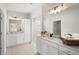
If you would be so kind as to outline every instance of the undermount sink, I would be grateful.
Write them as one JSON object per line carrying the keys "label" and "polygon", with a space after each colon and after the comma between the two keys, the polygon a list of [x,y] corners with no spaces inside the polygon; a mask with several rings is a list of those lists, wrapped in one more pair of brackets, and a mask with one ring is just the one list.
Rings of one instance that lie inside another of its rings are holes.
{"label": "undermount sink", "polygon": [[67,45],[79,45],[79,39],[69,38],[69,39],[61,37],[62,42]]}

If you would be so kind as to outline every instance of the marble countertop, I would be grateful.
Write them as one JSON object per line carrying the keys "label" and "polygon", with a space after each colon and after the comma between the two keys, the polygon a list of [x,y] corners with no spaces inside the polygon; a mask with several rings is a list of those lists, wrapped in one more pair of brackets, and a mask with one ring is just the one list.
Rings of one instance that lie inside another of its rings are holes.
{"label": "marble countertop", "polygon": [[79,52],[79,46],[71,46],[63,44],[62,40],[58,38],[52,37],[40,37],[40,38],[48,41],[53,43],[53,42],[61,46],[64,46],[70,49],[75,50]]}

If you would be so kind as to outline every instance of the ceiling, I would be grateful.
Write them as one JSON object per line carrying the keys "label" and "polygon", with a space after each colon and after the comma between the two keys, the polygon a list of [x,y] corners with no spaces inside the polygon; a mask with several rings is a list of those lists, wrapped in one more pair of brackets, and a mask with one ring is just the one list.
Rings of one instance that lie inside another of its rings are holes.
{"label": "ceiling", "polygon": [[44,5],[44,3],[5,3],[6,9],[9,10],[19,12],[28,13],[32,13],[32,17],[34,17],[32,18],[40,16],[42,13],[42,5]]}
{"label": "ceiling", "polygon": [[7,3],[5,4],[7,9],[9,10],[21,12],[26,12],[24,13],[35,11],[40,9],[43,4],[41,3]]}
{"label": "ceiling", "polygon": [[[48,6],[52,5],[52,6],[56,4],[59,4],[57,3],[5,3],[6,8],[9,10],[21,12],[27,13],[28,12],[34,12],[35,10],[35,12],[40,10],[41,9],[43,5],[50,5]],[[68,6],[75,5],[78,3],[66,3]]]}
{"label": "ceiling", "polygon": [[[28,13],[32,13],[33,18],[34,17],[39,17],[37,16],[42,14],[42,5],[44,10],[45,8],[46,10],[49,6],[53,6],[59,3],[5,3],[6,9],[9,10],[19,12]],[[64,3],[68,6],[72,6],[78,4],[76,3],[71,3],[73,4],[69,3]],[[48,7],[44,7],[47,6],[48,6]]]}

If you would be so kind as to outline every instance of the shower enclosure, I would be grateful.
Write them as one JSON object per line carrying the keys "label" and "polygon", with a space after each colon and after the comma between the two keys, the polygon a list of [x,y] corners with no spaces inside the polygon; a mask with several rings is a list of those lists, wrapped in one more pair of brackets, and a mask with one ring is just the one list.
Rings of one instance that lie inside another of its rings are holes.
{"label": "shower enclosure", "polygon": [[59,19],[58,21],[54,21],[53,24],[53,32],[55,37],[60,37],[61,35],[61,21]]}

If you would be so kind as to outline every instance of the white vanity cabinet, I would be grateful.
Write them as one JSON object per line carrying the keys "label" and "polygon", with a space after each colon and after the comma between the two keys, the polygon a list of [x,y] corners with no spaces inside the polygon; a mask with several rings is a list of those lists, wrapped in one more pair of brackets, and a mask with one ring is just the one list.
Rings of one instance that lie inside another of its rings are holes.
{"label": "white vanity cabinet", "polygon": [[59,50],[58,53],[58,55],[69,55],[71,54],[67,54],[65,51]]}
{"label": "white vanity cabinet", "polygon": [[[58,53],[58,45],[53,44],[50,42],[44,39],[41,39],[41,38],[37,40],[37,50],[40,54],[45,55],[57,55]],[[53,45],[55,46],[52,46]]]}
{"label": "white vanity cabinet", "polygon": [[37,51],[41,51],[39,53],[42,55],[79,55],[79,46],[72,46],[64,45],[60,39],[56,38],[52,39],[54,38],[50,39],[51,38],[47,39],[49,38],[39,38],[37,41],[37,48],[38,46]]}
{"label": "white vanity cabinet", "polygon": [[24,33],[19,33],[21,34],[17,34],[17,44],[21,44],[25,43],[24,40]]}
{"label": "white vanity cabinet", "polygon": [[17,44],[17,40],[15,39],[17,39],[17,35],[15,34],[10,34],[12,35],[7,35],[7,41],[6,39],[7,43],[7,47],[12,46]]}
{"label": "white vanity cabinet", "polygon": [[36,44],[37,46],[37,52],[40,53],[41,51],[41,42],[40,38],[37,38]]}
{"label": "white vanity cabinet", "polygon": [[57,55],[58,53],[58,47],[52,46],[51,42],[50,44],[49,42],[47,45],[47,54],[50,55]]}
{"label": "white vanity cabinet", "polygon": [[[47,42],[45,42],[45,41],[41,39],[42,40],[38,39],[37,42],[37,52],[43,55],[46,55],[47,53]],[[44,44],[43,45],[43,43],[44,43]]]}
{"label": "white vanity cabinet", "polygon": [[[47,55],[47,44],[49,43],[45,42],[47,41],[41,40],[41,54],[43,55]],[[44,44],[43,45],[43,43],[44,43]]]}
{"label": "white vanity cabinet", "polygon": [[24,42],[24,37],[23,33],[13,33],[8,35],[7,36],[7,47],[14,46],[19,44],[23,44]]}
{"label": "white vanity cabinet", "polygon": [[[77,48],[73,49],[72,49],[74,46],[72,48],[68,46],[63,45],[65,46],[63,46],[59,45],[59,51],[60,49],[59,55],[63,50],[63,54],[70,55],[79,55],[79,50]],[[78,46],[77,45],[77,47],[78,47]],[[77,49],[77,50],[76,51],[76,49]]]}

